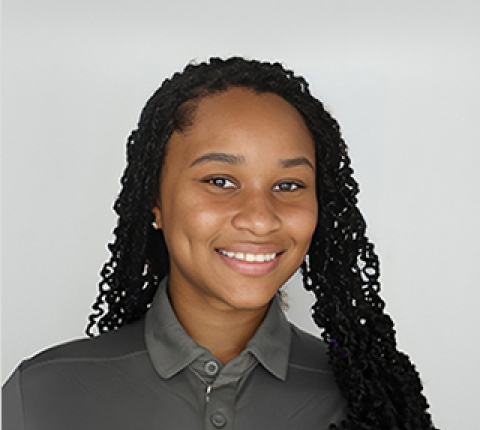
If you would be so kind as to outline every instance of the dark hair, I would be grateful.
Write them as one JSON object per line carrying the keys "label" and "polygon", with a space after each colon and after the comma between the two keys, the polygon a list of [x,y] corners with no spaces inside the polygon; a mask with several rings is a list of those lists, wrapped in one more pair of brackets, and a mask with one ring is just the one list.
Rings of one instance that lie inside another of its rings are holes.
{"label": "dark hair", "polygon": [[304,286],[315,294],[316,302],[313,306],[313,317],[329,347],[329,356],[337,382],[348,402],[349,413],[344,429],[399,429],[420,430],[433,428],[419,377],[408,356],[397,350],[392,320],[384,311],[384,303],[379,294],[379,271],[378,258],[365,234],[366,224],[357,206],[358,185],[353,178],[346,146],[341,136],[338,124],[324,108],[321,102],[311,95],[306,81],[280,65],[235,58],[226,59],[212,58],[208,62],[189,66],[165,81],[145,105],[137,129],[132,132],[127,143],[127,166],[121,180],[122,188],[114,208],[119,217],[114,233],[116,239],[108,246],[112,256],[101,271],[100,293],[94,304],[87,329],[89,336],[96,324],[100,333],[116,329],[127,323],[140,319],[148,309],[160,281],[168,272],[168,255],[162,233],[152,227],[153,218],[152,209],[158,195],[160,174],[164,160],[167,142],[174,131],[184,129],[191,120],[196,104],[202,97],[234,87],[244,87],[259,93],[275,93],[293,105],[302,116],[315,142],[317,176],[318,222],[309,250],[301,267]]}

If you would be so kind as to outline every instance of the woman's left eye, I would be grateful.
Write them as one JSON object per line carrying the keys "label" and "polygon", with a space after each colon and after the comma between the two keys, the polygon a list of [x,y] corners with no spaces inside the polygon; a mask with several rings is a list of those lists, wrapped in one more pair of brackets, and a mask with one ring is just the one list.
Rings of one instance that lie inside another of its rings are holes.
{"label": "woman's left eye", "polygon": [[304,185],[297,182],[291,181],[284,181],[286,182],[281,182],[276,185],[275,184],[274,191],[290,192],[301,188],[305,188],[305,186]]}

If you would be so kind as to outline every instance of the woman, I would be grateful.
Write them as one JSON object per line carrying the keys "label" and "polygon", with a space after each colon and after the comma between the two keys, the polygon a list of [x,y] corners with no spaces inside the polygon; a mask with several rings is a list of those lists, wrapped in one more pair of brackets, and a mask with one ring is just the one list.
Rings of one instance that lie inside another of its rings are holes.
{"label": "woman", "polygon": [[[407,356],[397,351],[392,320],[384,312],[384,303],[379,296],[378,259],[365,234],[365,222],[357,207],[357,187],[338,124],[309,92],[307,82],[279,65],[233,58],[186,66],[185,70],[166,80],[145,106],[137,129],[130,135],[127,146],[128,160],[115,210],[119,216],[114,242],[110,245],[111,257],[101,272],[100,292],[86,332],[92,336],[95,326],[102,335],[53,348],[22,364],[6,385],[4,397],[4,429],[116,428],[223,429],[433,429],[419,377]],[[312,318],[322,330],[322,340],[312,337],[287,322],[281,310],[279,288],[300,267],[305,288],[316,295]]]}

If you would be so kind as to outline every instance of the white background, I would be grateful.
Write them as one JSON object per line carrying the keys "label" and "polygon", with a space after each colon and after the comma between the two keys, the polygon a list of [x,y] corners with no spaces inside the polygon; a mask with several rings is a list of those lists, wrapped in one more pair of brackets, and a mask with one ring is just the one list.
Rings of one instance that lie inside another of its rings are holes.
{"label": "white background", "polygon": [[[203,60],[213,55],[238,55],[280,61],[309,79],[314,93],[321,98],[341,123],[361,188],[360,203],[381,260],[383,293],[396,324],[400,349],[407,351],[420,370],[435,421],[441,429],[480,429],[478,359],[480,350],[478,337],[480,290],[478,282],[480,198],[479,186],[480,108],[480,7],[477,1],[453,0],[434,1],[210,0],[195,1],[123,0],[4,0],[2,7],[2,97],[2,209],[3,379],[22,358],[50,345],[82,335],[92,301],[96,298],[99,267],[109,257],[105,248],[116,220],[111,209],[124,165],[125,142],[146,100],[164,78],[194,59]],[[315,330],[309,319],[309,299],[295,279],[288,289],[292,319],[309,330]]]}

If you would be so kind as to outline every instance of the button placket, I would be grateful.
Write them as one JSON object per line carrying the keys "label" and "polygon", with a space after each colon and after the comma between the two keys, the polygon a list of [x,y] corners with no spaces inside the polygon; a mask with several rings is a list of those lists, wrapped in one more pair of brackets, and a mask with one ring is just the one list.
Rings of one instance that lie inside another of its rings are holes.
{"label": "button placket", "polygon": [[205,403],[204,428],[206,430],[233,430],[233,426],[235,402],[236,382],[232,382],[227,384],[212,388],[210,395],[210,402]]}

